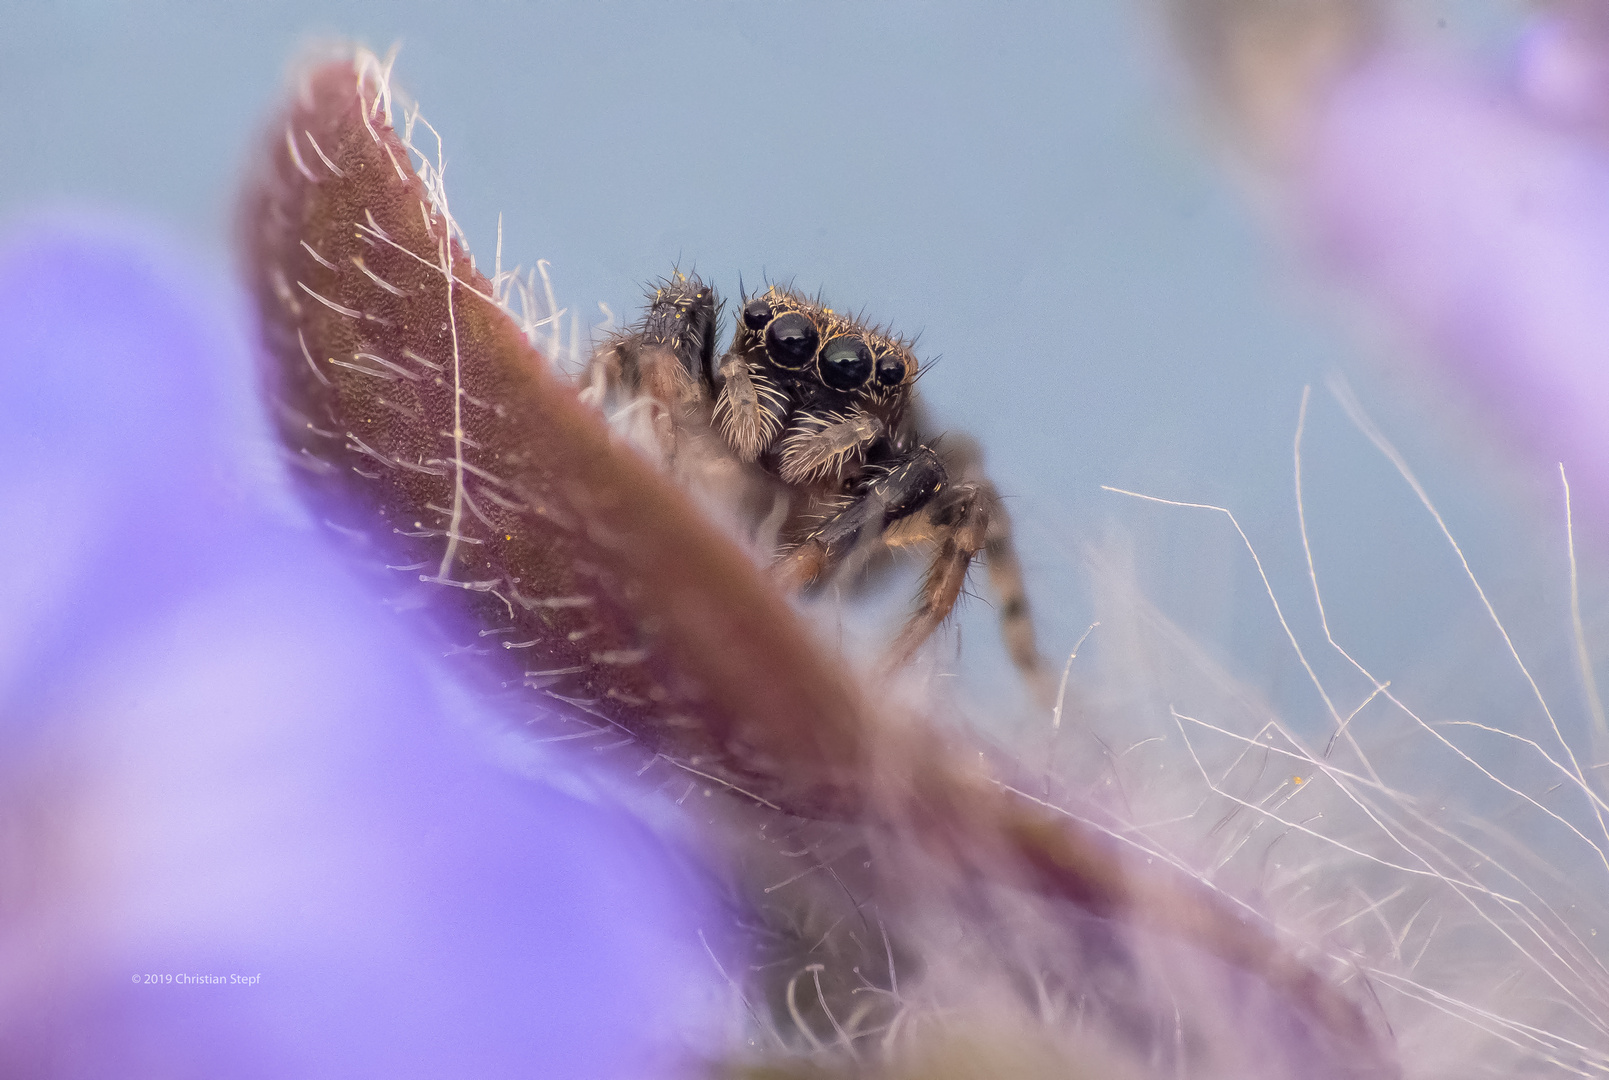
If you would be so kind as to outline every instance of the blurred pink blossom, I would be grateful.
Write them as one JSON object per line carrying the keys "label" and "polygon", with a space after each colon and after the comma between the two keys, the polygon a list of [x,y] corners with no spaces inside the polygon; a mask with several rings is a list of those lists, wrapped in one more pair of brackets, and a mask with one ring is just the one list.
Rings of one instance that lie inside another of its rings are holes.
{"label": "blurred pink blossom", "polygon": [[1480,77],[1443,59],[1400,49],[1383,49],[1341,78],[1319,109],[1299,184],[1301,202],[1326,260],[1403,323],[1455,376],[1469,381],[1534,452],[1562,461],[1602,521],[1609,521],[1609,139],[1609,56],[1589,24],[1555,15],[1537,22],[1521,44],[1511,85]]}

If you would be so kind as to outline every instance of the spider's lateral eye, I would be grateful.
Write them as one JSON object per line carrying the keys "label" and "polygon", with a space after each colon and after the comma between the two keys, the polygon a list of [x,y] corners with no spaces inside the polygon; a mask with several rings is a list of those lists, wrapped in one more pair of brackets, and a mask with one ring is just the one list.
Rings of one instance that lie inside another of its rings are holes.
{"label": "spider's lateral eye", "polygon": [[819,333],[813,323],[800,312],[789,312],[777,317],[771,321],[765,332],[765,344],[771,360],[779,367],[796,370],[805,367],[814,356],[819,342]]}
{"label": "spider's lateral eye", "polygon": [[876,378],[878,383],[885,387],[894,387],[902,383],[906,374],[906,364],[902,357],[893,352],[888,352],[878,359],[876,365]]}
{"label": "spider's lateral eye", "polygon": [[853,336],[839,336],[828,341],[821,354],[819,368],[822,381],[831,388],[843,391],[858,389],[866,383],[873,371],[873,359],[869,348],[863,339]]}
{"label": "spider's lateral eye", "polygon": [[743,308],[742,317],[744,325],[752,331],[762,330],[771,320],[773,316],[772,309],[765,300],[757,298],[748,302]]}

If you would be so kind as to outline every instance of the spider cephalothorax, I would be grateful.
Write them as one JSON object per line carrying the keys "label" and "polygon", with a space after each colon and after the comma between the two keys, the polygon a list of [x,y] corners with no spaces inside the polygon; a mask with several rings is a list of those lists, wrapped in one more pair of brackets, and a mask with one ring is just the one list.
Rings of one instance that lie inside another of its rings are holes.
{"label": "spider cephalothorax", "polygon": [[676,457],[683,433],[714,434],[697,441],[765,476],[785,500],[780,573],[789,588],[811,586],[886,549],[922,543],[934,548],[919,605],[892,650],[895,661],[907,659],[952,611],[972,560],[983,553],[1001,603],[1002,630],[1015,661],[1042,690],[1044,682],[1005,515],[993,486],[983,474],[976,444],[962,436],[946,439],[942,448],[924,435],[914,385],[921,367],[908,341],[786,288],[773,286],[740,306],[731,343],[717,361],[715,349],[720,304],[712,289],[694,276],[678,273],[653,288],[643,319],[595,353],[586,380],[600,397],[615,388],[659,402],[656,430],[667,457]]}
{"label": "spider cephalothorax", "polygon": [[919,364],[907,343],[786,290],[774,287],[742,305],[732,343],[719,367],[723,382],[714,406],[714,418],[733,451],[745,462],[766,456],[780,480],[793,485],[838,476],[865,459],[868,448],[898,430],[907,408]]}

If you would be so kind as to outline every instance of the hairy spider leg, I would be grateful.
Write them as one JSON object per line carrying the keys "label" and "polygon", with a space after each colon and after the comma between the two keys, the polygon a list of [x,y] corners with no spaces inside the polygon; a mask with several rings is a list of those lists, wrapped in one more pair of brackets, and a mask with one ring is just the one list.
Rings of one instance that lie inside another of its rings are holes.
{"label": "hairy spider leg", "polygon": [[986,480],[976,480],[976,484],[988,508],[984,545],[984,561],[991,591],[997,599],[1001,637],[1013,662],[1041,704],[1051,706],[1055,696],[1052,680],[1038,648],[1020,563],[1015,551],[1011,521],[993,484]]}
{"label": "hairy spider leg", "polygon": [[656,287],[643,318],[636,328],[620,336],[597,353],[585,381],[595,384],[600,380],[608,393],[620,390],[650,398],[662,406],[654,420],[655,436],[668,455],[674,452],[675,426],[673,411],[691,406],[715,392],[714,360],[719,310],[713,290],[694,276],[675,273]]}
{"label": "hairy spider leg", "polygon": [[990,590],[997,604],[1001,637],[1013,662],[1039,701],[1047,707],[1053,703],[1055,690],[1050,671],[1039,652],[1021,567],[1015,548],[1012,521],[994,484],[988,477],[983,465],[983,451],[976,439],[960,434],[944,436],[942,451],[948,469],[961,482],[977,488],[987,511],[983,555]]}
{"label": "hairy spider leg", "polygon": [[[952,491],[966,486],[975,489],[984,513],[985,528],[982,551],[989,589],[997,608],[1001,638],[1012,661],[1037,703],[1049,709],[1055,702],[1057,683],[1040,653],[1020,561],[1016,553],[1012,519],[984,466],[982,445],[968,434],[952,431],[936,436],[928,413],[919,398],[914,400],[909,418],[910,440],[934,447],[955,485]],[[939,558],[952,526],[936,524],[931,515],[913,515],[894,524],[881,538],[890,550],[929,544],[939,549]],[[923,607],[929,604],[931,579],[923,584]],[[926,634],[911,648],[919,647]]]}
{"label": "hairy spider leg", "polygon": [[780,573],[786,585],[796,588],[815,583],[839,568],[867,543],[889,544],[890,529],[926,510],[925,519],[912,530],[939,540],[922,586],[917,609],[909,618],[888,654],[889,667],[902,666],[949,616],[957,602],[973,559],[987,547],[991,506],[998,498],[976,484],[951,485],[948,472],[936,452],[924,445],[918,445],[881,466],[881,472],[844,507],[809,534],[784,560]]}
{"label": "hairy spider leg", "polygon": [[955,607],[972,562],[985,547],[990,515],[988,500],[977,486],[969,483],[949,487],[931,501],[928,514],[930,526],[940,540],[920,587],[917,609],[910,617],[889,651],[887,663],[891,669],[903,666],[949,616]]}
{"label": "hairy spider leg", "polygon": [[[1014,548],[1011,520],[993,483],[986,478],[969,474],[951,464],[952,473],[963,477],[962,487],[975,488],[984,512],[983,564],[987,573],[989,590],[997,606],[1001,638],[1013,663],[1037,702],[1049,709],[1055,702],[1056,684],[1040,653],[1020,564]],[[890,528],[882,540],[891,549],[928,545],[938,548],[942,558],[943,544],[953,527],[934,524],[927,515],[913,515]],[[928,597],[928,583],[924,583],[922,595]]]}

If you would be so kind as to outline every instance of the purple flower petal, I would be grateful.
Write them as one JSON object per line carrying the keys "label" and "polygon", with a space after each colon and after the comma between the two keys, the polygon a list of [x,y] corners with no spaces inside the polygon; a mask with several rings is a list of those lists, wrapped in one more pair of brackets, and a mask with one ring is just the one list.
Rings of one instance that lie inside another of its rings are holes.
{"label": "purple flower petal", "polygon": [[491,766],[462,714],[405,631],[334,563],[317,535],[276,514],[249,486],[259,422],[240,406],[253,389],[243,334],[202,286],[154,241],[92,227],[37,228],[0,252],[0,492],[9,525],[0,541],[9,583],[0,593],[0,1075],[57,1077],[641,1076],[673,1073],[679,1026],[695,1021],[716,976],[696,937],[704,901],[694,877],[630,818]]}
{"label": "purple flower petal", "polygon": [[1536,449],[1561,459],[1602,514],[1609,514],[1609,250],[1609,157],[1595,141],[1575,137],[1472,78],[1405,55],[1383,55],[1345,79],[1330,97],[1319,123],[1303,191],[1325,250],[1334,261],[1426,342],[1440,358],[1475,385]]}

